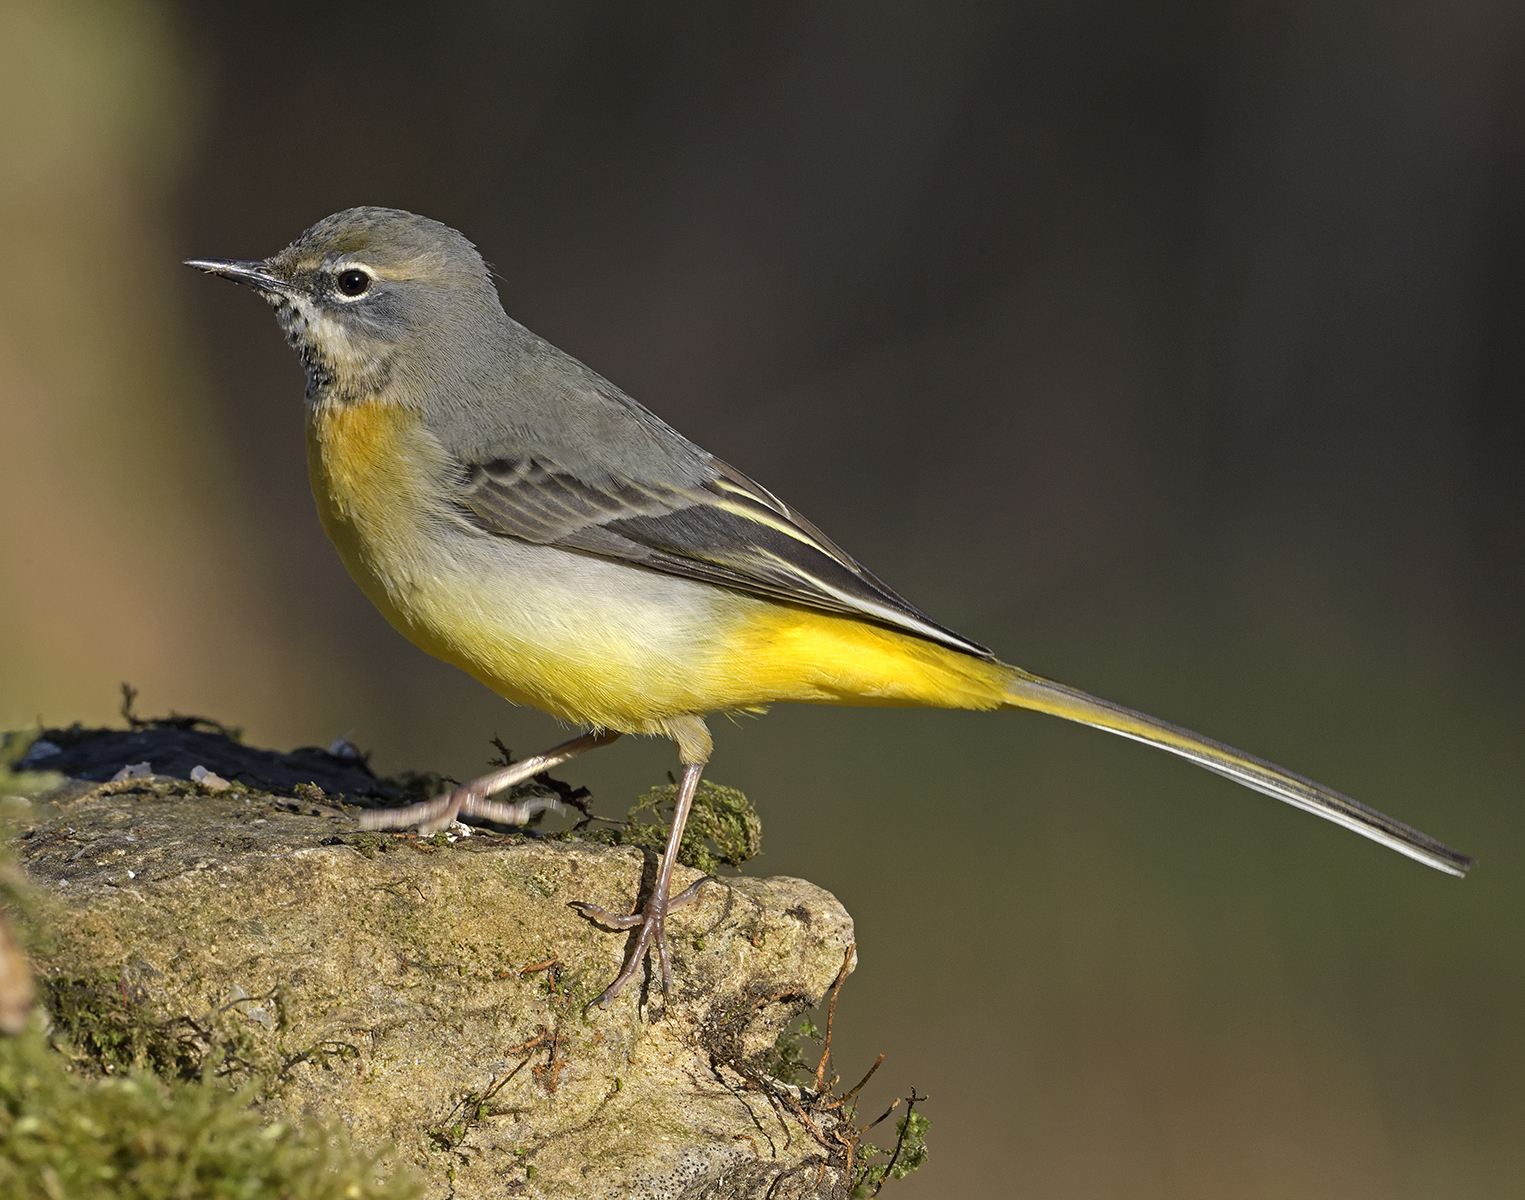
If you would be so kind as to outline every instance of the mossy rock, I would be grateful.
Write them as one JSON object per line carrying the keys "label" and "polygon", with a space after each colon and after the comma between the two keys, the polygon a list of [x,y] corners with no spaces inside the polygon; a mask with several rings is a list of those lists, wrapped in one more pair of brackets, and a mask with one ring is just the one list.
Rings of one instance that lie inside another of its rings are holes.
{"label": "mossy rock", "polygon": [[[390,1165],[411,1164],[432,1196],[791,1197],[844,1195],[848,1165],[829,1143],[834,1111],[812,1111],[810,1093],[770,1079],[762,1068],[789,1022],[823,997],[852,953],[852,920],[832,896],[804,880],[735,878],[709,887],[668,921],[675,994],[665,1005],[658,986],[631,986],[608,1010],[584,1007],[617,972],[628,939],[596,929],[567,906],[580,899],[627,910],[654,858],[636,848],[482,833],[456,840],[359,833],[344,809],[245,791],[214,792],[180,781],[153,778],[91,787],[76,783],[36,803],[14,850],[38,890],[23,929],[58,1041],[86,1074],[151,1069],[162,1077],[195,1078],[208,1071],[252,1089],[261,1117],[295,1128],[309,1112],[338,1120],[359,1149],[391,1146]],[[699,873],[680,867],[674,887],[686,887]]]}
{"label": "mossy rock", "polygon": [[340,1127],[325,1127],[316,1122],[268,1124],[245,1092],[235,1092],[213,1080],[169,1084],[144,1071],[93,1079],[71,1070],[37,1027],[13,1037],[0,1037],[0,1195],[12,1200],[163,1200],[217,1196],[229,1200],[416,1200],[423,1188],[410,1171],[383,1171],[374,1155],[356,1152]]}

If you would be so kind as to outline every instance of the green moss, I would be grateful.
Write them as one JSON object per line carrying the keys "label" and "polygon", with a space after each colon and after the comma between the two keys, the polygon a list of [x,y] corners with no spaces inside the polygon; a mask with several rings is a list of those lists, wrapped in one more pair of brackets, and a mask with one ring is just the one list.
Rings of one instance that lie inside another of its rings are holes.
{"label": "green moss", "polygon": [[190,1021],[162,1025],[145,1021],[128,1000],[120,975],[106,974],[91,977],[63,976],[41,980],[42,999],[53,1017],[59,1040],[67,1043],[76,1062],[93,1073],[110,1074],[133,1069],[148,1069],[159,1075],[187,1080],[199,1077],[211,1046],[205,1031]]}
{"label": "green moss", "polygon": [[914,1105],[896,1125],[897,1142],[888,1152],[860,1139],[853,1154],[856,1173],[851,1194],[854,1200],[876,1196],[887,1179],[901,1180],[921,1167],[927,1159],[926,1135],[931,1123],[929,1119],[914,1110]]}
{"label": "green moss", "polygon": [[388,844],[390,840],[374,833],[363,833],[356,835],[350,835],[341,839],[351,846],[367,860],[373,860],[379,851],[384,853],[390,848]]}
{"label": "green moss", "polygon": [[[711,875],[722,864],[736,867],[759,854],[761,842],[761,822],[746,796],[738,790],[704,780],[700,780],[677,858],[680,863]],[[641,796],[628,813],[629,823],[620,831],[621,842],[660,852],[666,847],[678,787],[674,782],[653,788]],[[657,817],[657,823],[643,821],[643,813]]]}
{"label": "green moss", "polygon": [[422,1194],[416,1181],[401,1175],[379,1180],[378,1158],[355,1152],[340,1126],[265,1124],[245,1093],[234,1093],[210,1079],[166,1084],[140,1071],[94,1081],[75,1075],[34,1029],[16,1038],[0,1038],[0,1195],[19,1200],[170,1200],[209,1197],[231,1200],[404,1200]]}

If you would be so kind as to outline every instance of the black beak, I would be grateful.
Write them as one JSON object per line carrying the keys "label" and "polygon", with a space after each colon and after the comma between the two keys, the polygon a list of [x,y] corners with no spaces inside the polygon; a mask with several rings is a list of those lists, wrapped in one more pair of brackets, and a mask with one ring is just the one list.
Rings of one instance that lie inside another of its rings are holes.
{"label": "black beak", "polygon": [[249,286],[262,293],[291,291],[291,285],[272,273],[264,261],[197,259],[185,260],[184,265]]}

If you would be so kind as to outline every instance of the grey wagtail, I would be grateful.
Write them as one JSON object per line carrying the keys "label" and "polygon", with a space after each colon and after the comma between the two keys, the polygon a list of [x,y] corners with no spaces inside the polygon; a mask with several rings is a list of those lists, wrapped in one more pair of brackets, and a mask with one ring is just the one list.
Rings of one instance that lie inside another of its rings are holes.
{"label": "grey wagtail", "polygon": [[682,767],[671,833],[648,900],[626,917],[584,903],[573,907],[608,928],[639,930],[620,973],[596,1003],[609,1004],[656,949],[664,994],[671,987],[664,919],[707,879],[672,897],[670,883],[685,821],[712,745],[704,716],[715,711],[755,710],[772,702],[1038,710],[1145,742],[1362,834],[1441,871],[1462,876],[1474,861],[1411,827],[1301,776],[1185,729],[1014,668],[916,609],[772,493],[691,442],[599,375],[509,318],[473,243],[443,224],[399,210],[363,206],[328,216],[266,261],[190,260],[187,265],[251,286],[268,301],[306,369],[307,444],[311,484],[323,526],[361,589],[402,634],[512,702],[531,705],[592,731],[418,806],[363,814],[367,827],[442,828],[460,815],[521,824],[527,809],[489,799],[492,794],[629,732],[672,738]]}

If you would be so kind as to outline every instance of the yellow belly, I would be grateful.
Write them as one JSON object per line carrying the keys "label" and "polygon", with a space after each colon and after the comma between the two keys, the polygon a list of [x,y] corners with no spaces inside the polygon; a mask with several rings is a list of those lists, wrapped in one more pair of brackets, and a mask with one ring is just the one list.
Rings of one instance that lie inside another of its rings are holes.
{"label": "yellow belly", "polygon": [[822,613],[559,549],[482,535],[450,521],[438,498],[450,464],[410,410],[375,404],[319,407],[309,418],[308,443],[311,481],[322,524],[360,587],[394,627],[426,651],[461,668],[510,701],[536,706],[562,719],[629,732],[664,732],[664,718],[792,700],[818,703],[991,708],[1000,706],[1011,669],[862,621]]}

